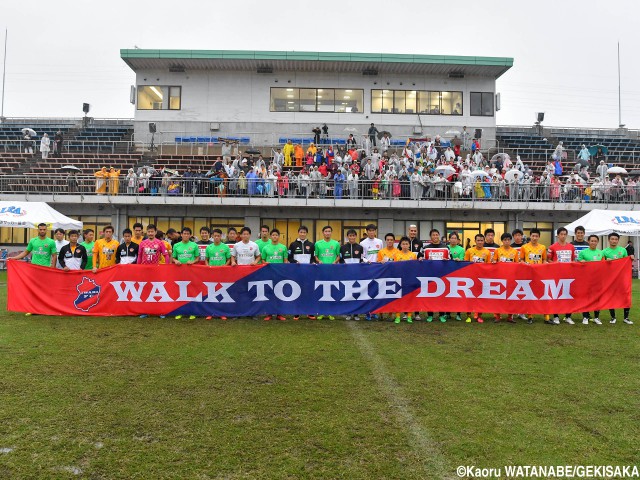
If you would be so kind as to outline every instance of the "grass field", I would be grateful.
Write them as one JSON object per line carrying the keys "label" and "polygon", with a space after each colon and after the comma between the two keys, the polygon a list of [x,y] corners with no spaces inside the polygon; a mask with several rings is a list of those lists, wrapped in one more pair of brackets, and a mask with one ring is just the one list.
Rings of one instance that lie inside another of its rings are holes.
{"label": "grass field", "polygon": [[[30,317],[6,312],[6,279],[0,275],[0,433],[0,478],[181,479],[218,479],[262,478],[433,479],[456,478],[457,465],[501,468],[505,465],[635,465],[640,435],[640,324],[610,326],[605,312],[602,326],[560,326],[450,322],[446,324],[326,321],[267,322],[246,319],[214,322],[167,319]],[[633,298],[638,298],[640,283],[635,282]],[[638,308],[631,315],[637,321]]]}

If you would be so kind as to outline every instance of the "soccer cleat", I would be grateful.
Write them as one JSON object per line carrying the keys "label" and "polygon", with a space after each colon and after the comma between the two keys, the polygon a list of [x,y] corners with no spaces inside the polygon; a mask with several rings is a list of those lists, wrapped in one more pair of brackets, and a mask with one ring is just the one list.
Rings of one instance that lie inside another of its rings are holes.
{"label": "soccer cleat", "polygon": [[195,320],[197,317],[195,315],[191,315],[189,318],[189,320]]}
{"label": "soccer cleat", "polygon": [[501,317],[497,315],[495,316],[494,317],[494,323],[500,323],[501,321]]}
{"label": "soccer cleat", "polygon": [[[29,312],[27,312],[26,314],[25,312],[25,316],[30,316],[33,314]],[[141,318],[143,318],[142,316]]]}
{"label": "soccer cleat", "polygon": [[283,315],[277,315],[277,319],[280,321],[286,321],[286,317]]}
{"label": "soccer cleat", "polygon": [[555,325],[553,321],[551,320],[544,319],[544,324],[549,325]]}
{"label": "soccer cleat", "polygon": [[583,317],[582,324],[584,325],[588,325],[590,318],[588,317]]}
{"label": "soccer cleat", "polygon": [[402,320],[406,321],[407,319],[407,315],[403,315],[402,318]]}
{"label": "soccer cleat", "polygon": [[226,321],[227,319],[227,317],[226,316],[222,316],[219,318],[223,321]]}
{"label": "soccer cleat", "polygon": [[160,314],[159,318],[163,319],[167,317],[165,315],[161,315]]}
{"label": "soccer cleat", "polygon": [[534,323],[533,318],[531,317],[529,318],[527,318],[527,323],[530,325]]}
{"label": "soccer cleat", "polygon": [[355,315],[354,317],[354,321],[360,321],[360,319],[359,315]]}
{"label": "soccer cleat", "polygon": [[328,317],[329,320],[335,320],[335,317],[330,315]]}
{"label": "soccer cleat", "polygon": [[554,317],[553,322],[554,325],[558,325],[560,324],[560,320],[558,316]]}
{"label": "soccer cleat", "polygon": [[617,321],[616,318],[611,318],[610,323],[611,324],[616,324]]}
{"label": "soccer cleat", "polygon": [[138,317],[140,318],[147,318],[148,316],[148,314],[143,314]]}
{"label": "soccer cleat", "polygon": [[324,315],[319,315],[316,317],[319,321],[320,320],[324,319]]}
{"label": "soccer cleat", "polygon": [[270,315],[268,315],[264,317],[264,321],[270,321],[272,318],[272,316]]}
{"label": "soccer cleat", "polygon": [[632,322],[629,318],[625,318],[623,321],[624,323],[629,325],[633,325],[633,320]]}
{"label": "soccer cleat", "polygon": [[528,320],[528,317],[524,314],[519,314],[518,317],[523,320]]}
{"label": "soccer cleat", "polygon": [[516,322],[513,317],[513,315],[508,315],[507,318],[507,322],[512,323],[516,323]]}
{"label": "soccer cleat", "polygon": [[572,319],[572,318],[567,316],[567,317],[564,318],[564,320],[567,324],[572,325],[576,324],[575,323]]}
{"label": "soccer cleat", "polygon": [[308,318],[311,320],[316,320],[317,317],[313,315],[308,315]]}
{"label": "soccer cleat", "polygon": [[371,320],[371,316],[368,312],[365,316],[365,320],[367,321],[371,321],[372,319]]}
{"label": "soccer cleat", "polygon": [[467,323],[471,323],[472,321],[472,319],[468,316],[467,315],[466,322]]}
{"label": "soccer cleat", "polygon": [[476,317],[477,322],[480,323],[484,323],[484,321],[482,317],[478,316],[479,317]]}
{"label": "soccer cleat", "polygon": [[294,321],[298,321],[300,317],[299,315],[295,315],[293,318]]}
{"label": "soccer cleat", "polygon": [[349,315],[347,315],[346,317],[345,315],[345,320],[349,321],[353,318]]}
{"label": "soccer cleat", "polygon": [[205,320],[209,320],[208,321],[212,320],[213,317],[212,316],[209,316],[205,317]]}
{"label": "soccer cleat", "polygon": [[421,318],[419,314],[418,314],[416,315],[415,316],[415,320],[417,321],[421,321]]}
{"label": "soccer cleat", "polygon": [[594,317],[593,322],[598,325],[602,325],[602,323],[599,318],[595,318]]}
{"label": "soccer cleat", "polygon": [[373,314],[372,318],[375,320],[384,320],[380,318],[378,314]]}
{"label": "soccer cleat", "polygon": [[178,315],[174,318],[177,320],[180,320],[182,317],[182,315]]}
{"label": "soccer cleat", "polygon": [[431,322],[433,321],[433,317],[432,316],[428,316],[426,319],[426,321],[430,323]]}
{"label": "soccer cleat", "polygon": [[461,321],[462,319],[460,315],[458,313],[455,318],[457,321]]}
{"label": "soccer cleat", "polygon": [[448,318],[444,315],[443,315],[439,317],[440,322],[442,323],[446,323],[447,319]]}
{"label": "soccer cleat", "polygon": [[413,322],[412,318],[411,316],[407,316],[406,320],[408,324],[409,323],[412,324]]}
{"label": "soccer cleat", "polygon": [[396,316],[394,322],[395,324],[399,324],[401,322],[401,318],[400,316]]}

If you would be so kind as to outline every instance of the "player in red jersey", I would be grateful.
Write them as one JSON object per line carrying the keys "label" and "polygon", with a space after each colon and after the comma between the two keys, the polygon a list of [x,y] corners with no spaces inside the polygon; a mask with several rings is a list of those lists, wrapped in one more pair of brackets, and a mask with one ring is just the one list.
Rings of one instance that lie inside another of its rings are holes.
{"label": "player in red jersey", "polygon": [[[575,246],[571,243],[567,242],[567,238],[568,232],[566,228],[562,227],[556,231],[557,238],[557,242],[553,244],[548,248],[547,259],[549,263],[570,263],[575,260]],[[566,313],[564,320],[568,325],[574,325],[573,321],[570,313]],[[559,315],[556,313],[553,317],[553,323],[558,326],[560,323]]]}

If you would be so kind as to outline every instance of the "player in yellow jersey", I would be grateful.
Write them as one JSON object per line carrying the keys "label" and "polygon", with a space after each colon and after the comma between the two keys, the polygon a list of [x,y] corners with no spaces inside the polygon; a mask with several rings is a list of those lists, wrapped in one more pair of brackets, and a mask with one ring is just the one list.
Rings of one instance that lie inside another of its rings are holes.
{"label": "player in yellow jersey", "polygon": [[[400,249],[396,255],[395,261],[402,261],[417,260],[417,254],[410,250],[411,246],[411,240],[407,237],[402,237],[399,242]],[[412,314],[411,312],[405,313],[401,316],[409,323],[413,323],[412,318]],[[396,313],[395,319],[395,323],[398,324],[400,323],[401,319],[400,313]]]}
{"label": "player in yellow jersey", "polygon": [[395,241],[395,237],[393,233],[387,233],[385,236],[386,247],[378,251],[377,256],[377,261],[381,263],[392,261],[397,261],[397,255],[399,251],[394,245]]}
{"label": "player in yellow jersey", "polygon": [[[476,263],[490,263],[491,259],[491,251],[483,247],[485,238],[484,235],[479,233],[475,237],[475,241],[476,245],[466,250],[464,260]],[[481,314],[476,312],[477,313],[473,313],[473,318],[479,323],[484,323]],[[467,316],[466,323],[471,323],[471,313],[467,311]]]}
{"label": "player in yellow jersey", "polygon": [[[530,230],[530,243],[523,245],[520,251],[520,261],[527,264],[536,265],[547,263],[547,248],[543,245],[539,243],[540,235],[540,230],[535,228]],[[545,324],[554,324],[550,320],[550,315],[546,314],[545,317]],[[529,314],[527,322],[529,324],[533,324],[533,316]]]}
{"label": "player in yellow jersey", "polygon": [[[502,234],[501,239],[502,245],[496,249],[493,256],[492,263],[519,263],[519,251],[511,246],[512,236],[510,233],[506,232]],[[500,322],[501,318],[500,314],[495,313],[494,318],[495,323]],[[514,324],[513,314],[508,314],[507,321]]]}

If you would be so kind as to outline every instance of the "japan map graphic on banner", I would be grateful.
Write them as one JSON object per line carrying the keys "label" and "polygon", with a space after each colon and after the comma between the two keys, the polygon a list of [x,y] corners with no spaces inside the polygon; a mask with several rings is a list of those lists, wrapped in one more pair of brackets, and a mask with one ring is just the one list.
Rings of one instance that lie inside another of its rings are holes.
{"label": "japan map graphic on banner", "polygon": [[631,260],[626,258],[609,262],[559,263],[536,265],[501,263],[492,265],[450,261],[412,261],[377,264],[317,265],[290,264],[224,267],[161,265],[119,265],[99,270],[95,275],[90,271],[63,271],[16,261],[8,262],[8,310],[50,315],[71,315],[118,316],[148,314],[152,315],[251,316],[270,313],[299,314],[350,315],[357,313],[411,312],[416,311],[547,314],[557,312],[579,312],[631,306]]}

